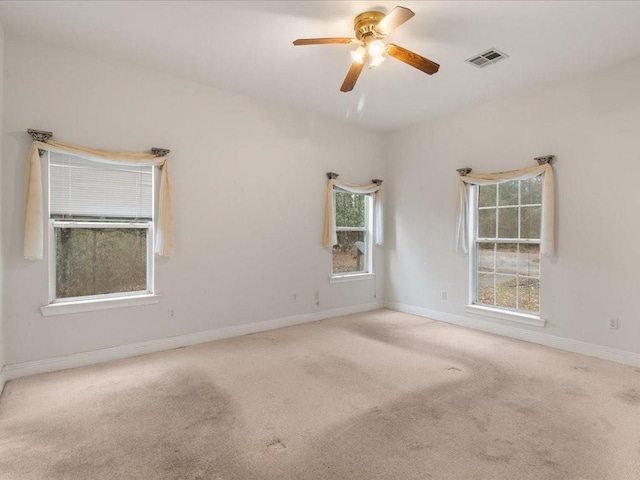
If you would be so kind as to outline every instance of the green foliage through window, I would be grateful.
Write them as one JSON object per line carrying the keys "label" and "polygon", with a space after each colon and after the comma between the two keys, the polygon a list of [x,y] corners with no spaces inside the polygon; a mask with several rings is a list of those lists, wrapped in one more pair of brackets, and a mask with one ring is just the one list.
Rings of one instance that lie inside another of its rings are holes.
{"label": "green foliage through window", "polygon": [[366,225],[366,200],[365,195],[357,194],[352,194],[347,192],[335,191],[335,198],[336,227],[353,227],[364,228]]}
{"label": "green foliage through window", "polygon": [[336,190],[334,194],[336,221],[338,244],[333,247],[333,258],[332,273],[337,274],[366,272],[368,268],[367,253],[367,205],[368,195],[354,194],[342,191]]}

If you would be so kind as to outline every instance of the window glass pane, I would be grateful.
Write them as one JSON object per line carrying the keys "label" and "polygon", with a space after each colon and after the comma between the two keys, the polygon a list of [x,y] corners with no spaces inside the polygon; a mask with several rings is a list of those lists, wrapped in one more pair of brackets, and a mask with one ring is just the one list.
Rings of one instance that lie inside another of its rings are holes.
{"label": "window glass pane", "polygon": [[494,292],[494,285],[495,275],[491,273],[478,273],[478,303],[488,305],[495,305]]}
{"label": "window glass pane", "polygon": [[538,277],[540,276],[540,244],[519,244],[518,265],[518,274],[521,275],[531,277],[531,276]]}
{"label": "window glass pane", "polygon": [[[540,279],[540,244],[520,243],[518,239],[540,241],[541,226],[542,176],[530,180],[505,182],[500,184],[479,187],[477,216],[478,232],[475,264],[477,268],[475,275],[476,280],[475,303],[532,313],[539,313]],[[479,240],[494,238],[503,240],[515,239],[509,243],[502,243]],[[498,208],[492,208],[497,204]]]}
{"label": "window glass pane", "polygon": [[364,228],[366,225],[366,197],[365,195],[336,191],[335,196],[336,224],[339,227],[349,227]]}
{"label": "window glass pane", "polygon": [[518,238],[518,207],[511,207],[509,208],[503,208],[498,210],[498,238]]}
{"label": "window glass pane", "polygon": [[495,243],[478,243],[478,270],[481,272],[493,272],[495,268]]}
{"label": "window glass pane", "polygon": [[338,244],[333,247],[333,273],[340,273],[363,272],[367,272],[366,255],[365,232],[359,231],[337,231]]}
{"label": "window glass pane", "polygon": [[532,179],[528,180],[521,181],[521,205],[536,204],[541,204],[542,200],[542,176],[537,176]]}
{"label": "window glass pane", "polygon": [[519,280],[518,290],[519,302],[519,309],[535,313],[539,313],[540,281],[536,278],[532,278],[520,277]]}
{"label": "window glass pane", "polygon": [[497,187],[495,183],[491,185],[485,185],[479,186],[479,194],[478,203],[479,207],[496,206],[496,201]]}
{"label": "window glass pane", "polygon": [[55,228],[56,264],[56,298],[63,298],[102,294],[141,291],[147,290],[147,230],[135,228]]}
{"label": "window glass pane", "polygon": [[479,210],[478,238],[495,238],[496,234],[496,208],[485,209]]}
{"label": "window glass pane", "polygon": [[517,293],[516,284],[516,277],[512,275],[504,275],[496,274],[496,305],[498,306],[515,309],[517,308],[517,302],[516,297]]}
{"label": "window glass pane", "polygon": [[518,245],[515,243],[510,243],[506,244],[497,244],[496,259],[496,273],[505,273],[515,275],[517,271],[517,249]]}
{"label": "window glass pane", "polygon": [[529,239],[540,239],[541,223],[541,207],[537,206],[533,207],[521,207],[521,225],[520,238]]}
{"label": "window glass pane", "polygon": [[498,184],[498,192],[499,204],[500,206],[507,205],[517,205],[519,201],[518,198],[518,181],[511,181]]}

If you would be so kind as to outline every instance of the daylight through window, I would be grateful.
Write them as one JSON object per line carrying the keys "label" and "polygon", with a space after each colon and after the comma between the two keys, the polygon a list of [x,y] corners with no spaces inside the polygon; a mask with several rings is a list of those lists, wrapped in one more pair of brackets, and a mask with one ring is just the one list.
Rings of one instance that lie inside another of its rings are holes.
{"label": "daylight through window", "polygon": [[474,304],[534,314],[538,314],[540,309],[540,246],[542,191],[542,177],[538,176],[528,180],[510,181],[497,184],[483,185],[476,187],[475,230],[473,246],[473,260],[474,270],[472,291]]}
{"label": "daylight through window", "polygon": [[49,152],[50,271],[50,302],[153,293],[153,199],[154,167],[101,163],[73,155],[53,152]]}
{"label": "daylight through window", "polygon": [[334,276],[338,276],[367,273],[371,273],[371,196],[366,194],[355,194],[335,189],[334,194],[337,238],[338,242],[333,248],[333,265],[332,272]]}

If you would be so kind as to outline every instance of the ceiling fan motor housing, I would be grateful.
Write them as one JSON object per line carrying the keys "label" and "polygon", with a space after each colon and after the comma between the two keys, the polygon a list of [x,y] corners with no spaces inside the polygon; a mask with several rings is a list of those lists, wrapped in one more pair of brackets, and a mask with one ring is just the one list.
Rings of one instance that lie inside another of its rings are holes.
{"label": "ceiling fan motor housing", "polygon": [[375,28],[382,19],[386,16],[384,13],[376,11],[368,11],[357,16],[354,20],[354,27],[356,38],[361,41],[365,42],[384,37],[385,36],[375,31]]}

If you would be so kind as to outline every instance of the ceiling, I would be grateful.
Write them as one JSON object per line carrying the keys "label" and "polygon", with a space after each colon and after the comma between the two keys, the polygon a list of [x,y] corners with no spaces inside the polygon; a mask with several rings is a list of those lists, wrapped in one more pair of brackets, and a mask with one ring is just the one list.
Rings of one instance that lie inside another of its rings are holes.
{"label": "ceiling", "polygon": [[[398,129],[463,107],[558,78],[582,74],[640,56],[640,2],[590,1],[376,1],[217,1],[213,2],[167,1],[100,2],[96,1],[32,1],[0,1],[0,19],[7,33],[38,38],[51,44],[114,58],[188,78],[253,97],[302,108],[381,132]],[[391,58],[373,70],[364,70],[352,93],[338,91],[351,62],[349,54],[354,45],[292,46],[293,39],[304,37],[353,36],[353,17],[366,10],[390,11],[398,4],[412,9],[416,15],[387,38],[442,65],[439,72],[431,77]],[[493,47],[511,56],[483,70],[465,63],[465,59]]]}

